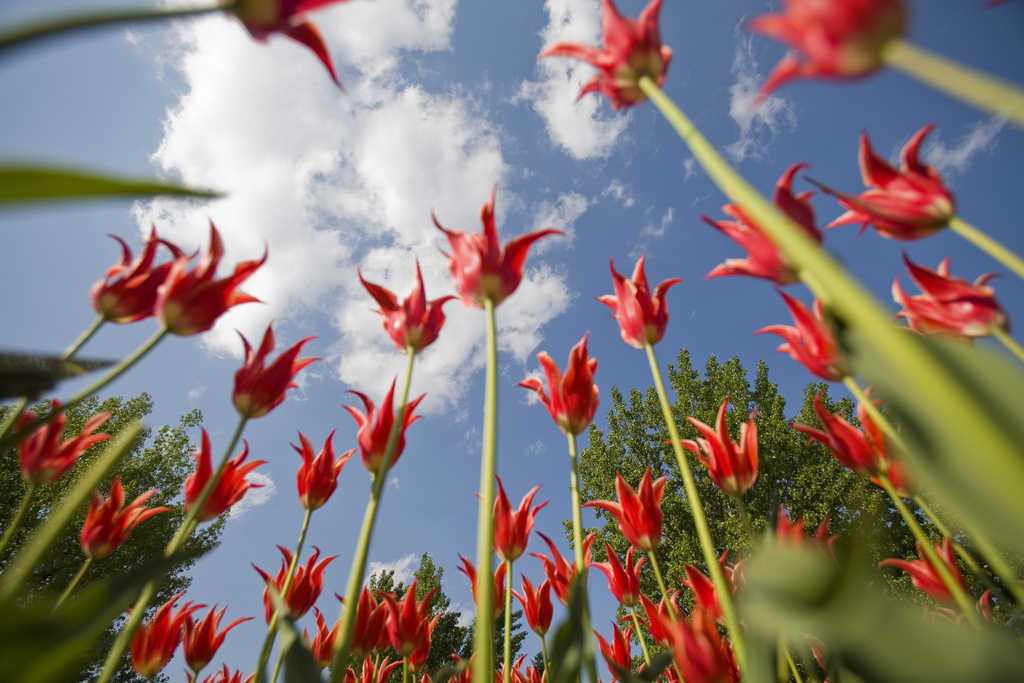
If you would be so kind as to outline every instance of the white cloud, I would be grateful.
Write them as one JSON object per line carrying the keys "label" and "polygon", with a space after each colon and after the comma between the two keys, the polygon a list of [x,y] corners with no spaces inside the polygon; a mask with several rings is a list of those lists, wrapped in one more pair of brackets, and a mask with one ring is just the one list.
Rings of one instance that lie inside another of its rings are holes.
{"label": "white cloud", "polygon": [[541,454],[547,451],[546,445],[542,440],[538,440],[531,444],[526,447],[526,453],[531,455],[536,454]]}
{"label": "white cloud", "polygon": [[921,157],[928,164],[935,167],[942,176],[959,175],[966,171],[976,156],[994,149],[996,138],[1006,123],[1005,119],[998,117],[990,117],[975,122],[965,134],[952,146],[948,146],[941,141],[940,131],[932,132],[925,140]]}
{"label": "white cloud", "polygon": [[688,180],[697,173],[697,160],[693,157],[688,157],[683,162],[685,174],[683,180],[684,182]]}
{"label": "white cloud", "polygon": [[397,490],[399,490],[399,479],[396,475],[392,475],[388,482],[391,485]]}
{"label": "white cloud", "polygon": [[669,206],[664,214],[663,214],[659,223],[649,222],[645,225],[643,232],[645,235],[649,235],[656,238],[663,236],[668,228],[674,221],[674,208]]}
{"label": "white cloud", "polygon": [[471,626],[475,617],[475,603],[471,601],[467,603],[453,603],[452,607],[452,611],[459,611],[459,617],[457,621],[458,627],[467,628]]}
{"label": "white cloud", "polygon": [[[576,98],[584,84],[595,72],[593,67],[577,60],[561,57],[550,57],[539,61],[536,68],[539,77],[538,81],[523,81],[515,101],[530,101],[537,113],[544,119],[549,136],[554,144],[561,147],[577,160],[606,157],[612,153],[619,136],[626,128],[630,119],[630,115],[609,113],[603,97],[591,94],[576,102]],[[557,41],[564,41],[595,45],[599,44],[600,28],[598,0],[546,0],[545,7],[549,15],[549,23],[540,34],[545,47]]]}
{"label": "white cloud", "polygon": [[394,580],[395,584],[402,583],[408,584],[413,580],[415,569],[418,567],[419,561],[415,554],[408,554],[388,563],[370,561],[370,574],[378,574],[384,571],[394,571]]}
{"label": "white cloud", "polygon": [[[740,35],[735,50],[731,72],[736,79],[730,90],[730,115],[740,127],[740,137],[733,143],[725,147],[725,152],[733,161],[738,162],[747,158],[764,159],[767,149],[782,129],[795,130],[797,120],[795,106],[790,100],[776,94],[771,95],[755,109],[753,103],[764,79],[753,53],[753,40],[751,36]],[[687,167],[687,178],[691,167]]]}
{"label": "white cloud", "polygon": [[[257,339],[271,318],[283,323],[322,311],[336,327],[341,337],[325,354],[342,380],[380,400],[390,379],[404,368],[404,359],[383,333],[375,305],[359,283],[354,270],[404,296],[409,289],[414,258],[419,257],[429,297],[453,293],[445,258],[437,251],[444,241],[429,219],[432,208],[446,227],[480,231],[478,212],[494,183],[510,174],[501,149],[502,133],[473,96],[456,88],[436,94],[404,80],[398,68],[403,51],[450,50],[456,0],[379,0],[341,4],[315,14],[346,89],[338,91],[314,56],[301,45],[274,37],[267,46],[253,41],[237,22],[217,16],[178,25],[179,52],[171,56],[189,88],[167,116],[163,141],[153,158],[162,168],[191,185],[226,191],[226,198],[198,205],[158,199],[135,207],[140,228],[156,222],[162,235],[191,248],[207,245],[210,218],[216,222],[226,244],[225,270],[239,260],[257,258],[269,247],[269,261],[242,288],[267,303],[240,306],[225,315],[202,341],[212,353],[239,355],[236,328]],[[448,322],[439,342],[419,356],[413,388],[430,387],[424,411],[441,411],[460,397],[470,375],[483,365],[484,322],[481,312],[447,304]],[[564,276],[534,259],[518,294],[499,307],[503,348],[520,360],[541,342],[541,327],[566,308],[570,295]],[[579,204],[570,198],[551,207],[571,227]],[[498,196],[499,224],[510,201],[507,190]],[[504,240],[527,226],[501,227]],[[294,341],[278,334],[281,347]]]}
{"label": "white cloud", "polygon": [[602,192],[602,196],[611,196],[616,200],[621,202],[624,208],[631,208],[635,203],[632,188],[632,184],[623,184],[619,179],[613,179],[607,188]]}
{"label": "white cloud", "polygon": [[547,200],[541,201],[535,210],[532,230],[555,229],[564,232],[566,237],[558,239],[545,239],[537,243],[533,249],[534,253],[541,253],[556,245],[572,244],[575,239],[575,233],[574,226],[577,219],[585,213],[590,203],[586,197],[576,192],[568,192],[559,195],[557,201],[553,203]]}
{"label": "white cloud", "polygon": [[198,383],[196,387],[188,391],[188,397],[190,402],[194,402],[203,396],[206,390],[206,386],[202,383]]}
{"label": "white cloud", "polygon": [[258,472],[252,472],[247,475],[247,479],[254,485],[259,485],[259,488],[254,487],[247,490],[242,500],[231,507],[230,520],[241,519],[250,509],[260,506],[266,503],[275,495],[277,490],[276,485],[269,475]]}

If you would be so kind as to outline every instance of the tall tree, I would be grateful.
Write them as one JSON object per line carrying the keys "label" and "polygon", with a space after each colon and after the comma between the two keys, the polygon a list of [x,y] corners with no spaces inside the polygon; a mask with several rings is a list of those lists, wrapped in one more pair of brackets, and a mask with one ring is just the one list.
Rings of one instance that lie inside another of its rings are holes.
{"label": "tall tree", "polygon": [[[145,429],[131,446],[116,472],[112,472],[101,484],[101,492],[106,498],[115,474],[120,474],[127,501],[153,488],[160,490],[146,505],[172,507],[172,512],[154,516],[139,525],[124,544],[109,557],[93,562],[79,585],[80,589],[97,582],[109,580],[160,558],[186,514],[181,501],[184,482],[194,469],[195,459],[189,454],[197,448],[189,439],[188,432],[202,423],[202,412],[195,410],[181,418],[178,427],[164,426],[155,432]],[[24,586],[24,597],[27,602],[43,596],[54,598],[64,590],[85,559],[80,547],[79,535],[86,512],[83,508],[53,544]],[[64,439],[78,434],[86,421],[97,413],[107,411],[113,414],[97,431],[116,437],[129,425],[151,413],[154,404],[147,393],[131,399],[91,397],[68,410]],[[31,506],[8,549],[0,559],[0,566],[6,566],[20,545],[46,519],[46,515],[77,483],[80,476],[106,445],[99,443],[90,448],[69,472],[59,479],[38,489]],[[11,519],[25,491],[25,484],[21,476],[18,449],[13,445],[0,451],[0,519],[5,524]],[[192,579],[186,574],[196,559],[180,564],[162,578],[151,610],[190,585]],[[201,556],[218,546],[226,516],[194,533],[184,548]],[[88,680],[97,675],[116,633],[113,625],[92,647],[79,679]],[[118,683],[140,683],[149,680],[135,674],[127,652],[114,679]],[[33,409],[40,415],[48,411],[50,403],[44,402]],[[5,405],[0,411],[0,421],[11,408]],[[167,680],[162,675],[155,680]]]}

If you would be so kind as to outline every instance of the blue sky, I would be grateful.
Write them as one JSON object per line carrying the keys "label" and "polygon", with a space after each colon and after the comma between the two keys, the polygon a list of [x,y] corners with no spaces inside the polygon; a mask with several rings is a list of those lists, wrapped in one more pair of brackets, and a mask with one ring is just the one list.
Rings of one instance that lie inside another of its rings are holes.
{"label": "blue sky", "polygon": [[[546,349],[560,364],[587,329],[601,389],[643,387],[651,383],[644,354],[625,345],[596,296],[611,292],[608,258],[625,272],[646,252],[650,279],[684,278],[668,297],[672,320],[658,353],[664,365],[685,345],[699,367],[710,354],[740,357],[750,370],[764,357],[793,408],[810,376],[788,357],[773,355],[778,338],[750,336],[758,328],[790,319],[770,285],[745,278],[702,280],[711,267],[743,251],[700,220],[701,212],[719,219],[722,197],[650,104],[617,115],[594,95],[572,103],[589,70],[566,60],[534,61],[542,46],[556,39],[595,43],[599,34],[598,0],[483,2],[476,0],[355,0],[315,13],[346,90],[338,91],[311,52],[281,37],[258,45],[235,20],[218,15],[166,25],[108,29],[19,51],[0,62],[0,158],[54,162],[135,175],[158,175],[228,192],[218,202],[107,202],[4,211],[0,216],[8,246],[0,254],[0,283],[6,292],[0,348],[59,351],[94,319],[86,291],[119,255],[110,232],[136,245],[151,223],[182,246],[205,248],[211,218],[225,236],[228,265],[271,251],[268,263],[244,288],[267,303],[239,307],[202,338],[168,340],[110,392],[129,396],[147,390],[156,400],[154,426],[201,407],[217,452],[236,424],[229,393],[241,350],[235,329],[256,340],[273,318],[281,346],[315,333],[306,351],[325,358],[307,370],[287,402],[245,431],[268,485],[250,508],[230,521],[221,548],[197,565],[190,599],[229,605],[228,617],[262,614],[261,583],[250,562],[269,570],[280,563],[275,544],[293,546],[303,514],[294,493],[297,429],[318,445],[336,427],[335,449],[354,447],[355,423],[342,409],[356,388],[378,399],[405,362],[386,337],[354,270],[405,295],[418,255],[430,298],[453,292],[430,211],[448,228],[479,231],[478,210],[495,182],[501,238],[552,225],[568,233],[533,251],[521,290],[499,308],[501,355],[499,470],[514,501],[537,483],[548,505],[536,526],[556,539],[570,514],[565,440],[552,421],[515,383],[538,370],[535,353]],[[855,157],[859,133],[867,130],[877,152],[890,158],[921,125],[938,123],[923,156],[941,169],[957,198],[960,215],[1022,254],[1024,242],[1017,200],[1023,180],[1024,134],[891,70],[852,85],[802,81],[784,88],[752,117],[744,106],[784,49],[738,28],[744,18],[775,9],[776,3],[734,0],[701,3],[668,1],[662,11],[662,40],[675,50],[665,89],[752,183],[767,193],[790,163],[809,161],[813,177],[851,193],[862,189]],[[411,568],[407,558],[428,552],[446,568],[445,591],[458,606],[470,607],[469,583],[455,570],[458,553],[474,557],[483,365],[483,314],[452,302],[443,336],[421,357],[412,392],[429,394],[386,494],[370,561]],[[909,38],[920,45],[1013,82],[1024,83],[1024,2],[984,11],[981,0],[913,2]],[[339,557],[328,569],[321,607],[332,619],[338,610],[331,593],[343,591],[370,477],[352,460],[333,500],[314,515],[309,542]],[[891,279],[903,272],[900,245],[848,226],[827,232],[826,243],[889,306]],[[999,266],[951,234],[905,245],[912,259],[929,266],[952,254],[954,274],[972,278]],[[151,334],[154,322],[104,329],[82,355],[119,358]],[[251,671],[262,636],[262,619],[239,626],[220,654],[231,667]],[[2,4],[0,23],[93,5],[55,1]],[[1009,274],[993,283],[1013,322],[1024,320],[1024,284]],[[614,601],[597,590],[594,623],[606,632]],[[842,213],[833,199],[814,198],[820,226]],[[528,557],[515,570],[540,579],[541,563]],[[642,0],[620,0],[622,13],[637,16]]]}

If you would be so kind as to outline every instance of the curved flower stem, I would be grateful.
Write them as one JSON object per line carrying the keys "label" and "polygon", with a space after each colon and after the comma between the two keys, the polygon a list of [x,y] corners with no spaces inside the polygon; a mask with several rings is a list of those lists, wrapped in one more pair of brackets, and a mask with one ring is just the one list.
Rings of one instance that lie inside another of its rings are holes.
{"label": "curved flower stem", "polygon": [[0,540],[0,556],[3,553],[21,522],[28,509],[37,489],[37,485],[33,483],[29,483],[18,509],[8,523]]}
{"label": "curved flower stem", "polygon": [[[164,550],[164,557],[170,557],[182,547],[198,525],[198,516],[222,476],[226,464],[235,448],[248,421],[248,417],[242,416],[219,464],[179,527],[175,535]],[[150,603],[156,594],[157,579],[149,581],[144,587],[136,601],[127,620],[115,640],[108,654],[102,672],[94,683],[108,683],[119,665],[122,655],[126,650]]]}
{"label": "curved flower stem", "polygon": [[942,559],[938,556],[926,535],[894,488],[887,474],[879,474],[878,478],[910,528],[911,532],[919,543],[929,562],[938,574],[943,583],[954,598],[968,622],[977,630],[980,626],[980,622],[971,600],[962,587],[955,579]]}
{"label": "curved flower stem", "polygon": [[[648,553],[648,557],[656,578],[663,599],[668,605],[668,592],[655,554],[653,550],[649,550]],[[669,609],[670,616],[673,622],[678,622],[674,609]]]}
{"label": "curved flower stem", "polygon": [[493,541],[492,511],[494,502],[494,481],[496,464],[497,400],[497,352],[494,304],[493,299],[487,298],[485,302],[487,350],[483,435],[481,462],[477,549],[477,566],[478,576],[476,601],[477,611],[474,648],[477,655],[472,667],[472,683],[487,683],[492,680],[494,670],[490,664],[493,660],[493,597],[491,588]]}
{"label": "curved flower stem", "polygon": [[997,79],[970,68],[958,64],[900,39],[890,41],[883,51],[883,59],[891,66],[937,89],[980,109],[1012,121],[1020,127],[1024,127],[1024,91],[1020,87]]}
{"label": "curved flower stem", "polygon": [[977,228],[969,224],[955,215],[950,220],[948,225],[951,230],[967,240],[1022,278],[1024,278],[1024,260],[1004,246]]}
{"label": "curved flower stem", "polygon": [[92,27],[133,22],[167,19],[197,15],[228,9],[235,3],[231,2],[220,5],[197,8],[160,8],[98,12],[60,18],[29,25],[0,34],[0,54],[7,50],[37,40]]}
{"label": "curved flower stem", "polygon": [[921,510],[936,527],[944,538],[948,539],[951,543],[958,556],[963,560],[970,570],[984,580],[988,576],[983,572],[969,552],[956,540],[954,535],[950,530],[931,509],[921,495],[913,495],[913,499]]}
{"label": "curved flower stem", "polygon": [[62,354],[62,360],[66,360],[74,356],[81,347],[91,339],[106,321],[105,317],[100,314],[94,321]]}
{"label": "curved flower stem", "polygon": [[843,380],[844,385],[849,389],[859,403],[864,406],[869,415],[882,430],[885,435],[902,451],[907,451],[906,446],[901,436],[880,411],[876,405],[867,396],[856,381],[852,376],[847,375]]}
{"label": "curved flower stem", "polygon": [[[268,630],[254,675],[254,683],[261,683],[264,676],[264,671],[269,659],[271,650],[276,637],[278,621],[282,615],[276,608],[268,626]],[[294,554],[287,570],[285,580],[280,591],[282,597],[285,602],[294,578],[295,572],[304,543],[312,513],[312,509],[306,509],[304,518]],[[269,681],[272,683],[276,680],[283,662],[283,651],[278,657],[273,674]]]}
{"label": "curved flower stem", "polygon": [[373,533],[377,511],[388,473],[392,463],[404,420],[405,409],[412,376],[416,351],[413,347],[407,347],[407,367],[401,395],[394,421],[379,468],[372,476],[371,491],[365,512],[348,580],[346,592],[346,605],[343,609],[341,617],[342,623],[334,642],[335,654],[331,667],[332,673],[331,681],[338,683],[344,680],[353,637],[358,600],[363,587],[363,578],[366,568],[369,546]]}
{"label": "curved flower stem", "polygon": [[13,407],[11,411],[7,416],[0,428],[0,444],[4,443],[8,434],[17,422],[18,419],[24,411],[28,404],[29,400],[27,397],[21,397]]}
{"label": "curved flower stem", "polygon": [[1016,340],[1012,338],[1006,330],[997,327],[993,329],[993,334],[999,341],[1003,343],[1006,348],[1016,355],[1019,360],[1024,361],[1024,348]]}
{"label": "curved flower stem", "polygon": [[512,588],[512,562],[506,559],[506,571],[507,569],[505,596],[504,613],[504,647],[503,670],[503,683],[510,683],[511,671],[511,610]]}
{"label": "curved flower stem", "polygon": [[86,558],[82,565],[71,581],[52,608],[51,613],[56,613],[59,609],[70,597],[92,563],[92,558]]}
{"label": "curved flower stem", "polygon": [[[672,443],[676,459],[683,481],[685,494],[690,506],[708,570],[717,590],[728,629],[733,642],[734,651],[741,671],[745,669],[746,665],[744,642],[728,585],[721,570],[696,486],[685,455],[672,411],[661,375],[653,346],[648,343],[645,348],[661,404],[663,415]],[[662,582],[660,582],[663,594],[667,595]]]}
{"label": "curved flower stem", "polygon": [[650,656],[648,648],[641,629],[641,626],[634,607],[629,607],[629,611],[632,618],[633,623],[643,654],[645,664],[650,665]]}
{"label": "curved flower stem", "polygon": [[752,550],[754,547],[754,535],[748,511],[743,500],[742,494],[733,496],[737,503],[739,514],[744,526],[747,535],[748,543]]}

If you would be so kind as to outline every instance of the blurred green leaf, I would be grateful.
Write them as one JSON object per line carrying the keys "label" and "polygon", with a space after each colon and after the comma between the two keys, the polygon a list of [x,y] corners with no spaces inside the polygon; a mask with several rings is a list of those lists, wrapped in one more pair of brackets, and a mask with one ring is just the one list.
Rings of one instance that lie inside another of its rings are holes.
{"label": "blurred green leaf", "polygon": [[[272,583],[268,582],[267,587],[275,607],[280,612],[280,617],[277,621],[277,626],[281,639],[280,650],[284,659],[284,683],[321,683],[321,670],[295,626],[294,621],[288,613],[288,609],[282,597]],[[264,680],[270,680],[264,674]]]}
{"label": "blurred green leaf", "polygon": [[941,618],[927,619],[918,608],[895,601],[872,583],[877,576],[862,569],[864,548],[855,546],[848,561],[839,568],[819,553],[766,547],[749,565],[740,615],[748,626],[750,666],[747,676],[752,683],[775,681],[770,659],[780,634],[799,640],[802,633],[811,633],[826,644],[825,656],[830,667],[841,666],[867,683],[905,683],[912,680],[939,683],[1018,681],[1024,668],[1024,647],[1006,631],[987,626],[980,632]]}
{"label": "blurred green leaf", "polygon": [[76,358],[65,360],[57,356],[48,356],[33,354],[0,353],[0,399],[26,396],[32,399],[53,388],[59,381],[76,377],[114,365],[116,361]]}
{"label": "blurred green leaf", "polygon": [[207,198],[219,197],[218,193],[193,189],[152,179],[127,179],[74,171],[70,169],[21,166],[0,166],[0,207],[6,204],[37,201],[66,200],[163,194]]}
{"label": "blurred green leaf", "polygon": [[469,668],[470,664],[469,660],[460,660],[457,665],[443,668],[438,671],[432,678],[432,683],[447,683],[448,681],[461,675]]}
{"label": "blurred green leaf", "polygon": [[649,666],[646,666],[642,671],[635,673],[621,669],[614,662],[608,661],[608,665],[615,671],[617,679],[622,683],[654,683],[661,675],[672,663],[672,652],[663,652],[652,659]]}
{"label": "blurred green leaf", "polygon": [[575,683],[579,677],[586,649],[586,642],[590,637],[586,612],[586,592],[580,581],[575,581],[571,587],[567,618],[555,630],[549,654],[549,665],[551,669],[550,683]]}

